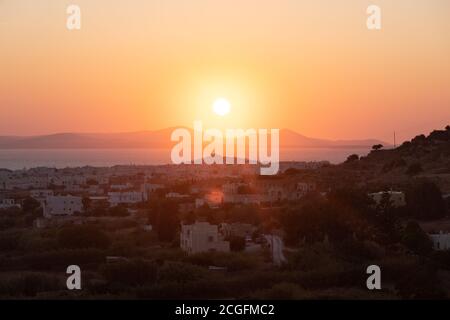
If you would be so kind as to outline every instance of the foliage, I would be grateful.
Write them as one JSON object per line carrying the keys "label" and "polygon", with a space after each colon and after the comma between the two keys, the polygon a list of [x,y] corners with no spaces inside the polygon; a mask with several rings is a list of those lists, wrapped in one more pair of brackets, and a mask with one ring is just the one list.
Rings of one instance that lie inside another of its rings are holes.
{"label": "foliage", "polygon": [[414,252],[418,254],[429,254],[432,250],[432,243],[430,239],[426,233],[422,229],[418,223],[414,221],[409,221],[402,233],[402,241],[405,245],[407,247]]}
{"label": "foliage", "polygon": [[139,259],[135,260],[114,262],[116,263],[105,264],[100,268],[100,272],[105,278],[109,283],[118,283],[131,286],[138,285],[143,285],[156,282],[157,273],[157,267],[155,263]]}
{"label": "foliage", "polygon": [[245,250],[246,242],[245,237],[233,236],[228,239],[230,243],[230,247],[231,251],[236,251],[236,252]]}
{"label": "foliage", "polygon": [[411,186],[406,193],[406,199],[408,210],[412,217],[427,220],[438,219],[444,217],[446,213],[446,206],[439,188],[433,182],[425,181],[419,181]]}
{"label": "foliage", "polygon": [[102,231],[92,226],[72,226],[61,229],[58,235],[58,242],[61,248],[75,249],[80,248],[96,248],[103,249],[109,247],[111,241],[107,235]]}

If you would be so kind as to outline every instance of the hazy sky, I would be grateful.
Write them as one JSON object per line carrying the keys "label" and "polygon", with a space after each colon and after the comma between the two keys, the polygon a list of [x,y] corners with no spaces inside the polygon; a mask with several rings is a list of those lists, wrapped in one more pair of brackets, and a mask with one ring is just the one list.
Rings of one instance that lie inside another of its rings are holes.
{"label": "hazy sky", "polygon": [[[399,139],[408,139],[416,134],[443,127],[450,122],[450,0],[310,0],[70,0],[0,0],[0,134],[39,134],[59,132],[97,132],[151,130],[180,125],[191,126],[194,120],[203,120],[205,126],[271,128],[289,128],[309,136],[338,139],[371,137],[391,141],[393,130],[397,131]],[[66,26],[66,6],[71,3],[80,5],[82,12],[82,26],[80,31],[67,31]],[[369,31],[366,27],[366,10],[369,4],[378,4],[382,10],[382,31]],[[232,112],[221,119],[211,112],[211,105],[216,97],[225,97],[232,102]]]}

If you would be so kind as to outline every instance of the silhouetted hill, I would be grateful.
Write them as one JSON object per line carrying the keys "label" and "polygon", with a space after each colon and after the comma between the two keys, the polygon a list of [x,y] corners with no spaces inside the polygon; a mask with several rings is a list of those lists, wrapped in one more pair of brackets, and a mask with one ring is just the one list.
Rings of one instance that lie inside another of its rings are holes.
{"label": "silhouetted hill", "polygon": [[[33,136],[0,136],[0,149],[52,149],[65,148],[69,149],[112,148],[118,149],[125,148],[170,148],[175,144],[169,139],[174,128],[161,129],[163,130],[119,133],[60,133],[47,135]],[[331,140],[311,138],[297,133],[291,130],[284,129],[280,131],[280,148],[287,148],[318,147],[338,148],[347,147],[370,147],[375,144],[384,143],[375,139],[355,140]]]}
{"label": "silhouetted hill", "polygon": [[400,146],[394,149],[371,151],[367,156],[359,158],[357,157],[352,157],[344,163],[335,167],[334,172],[342,180],[353,178],[353,183],[363,184],[367,185],[372,184],[393,188],[397,186],[410,184],[413,179],[425,178],[436,182],[444,193],[450,193],[450,126],[446,126],[445,130],[436,130],[432,132],[427,136],[423,135],[418,135],[410,141],[405,142]]}

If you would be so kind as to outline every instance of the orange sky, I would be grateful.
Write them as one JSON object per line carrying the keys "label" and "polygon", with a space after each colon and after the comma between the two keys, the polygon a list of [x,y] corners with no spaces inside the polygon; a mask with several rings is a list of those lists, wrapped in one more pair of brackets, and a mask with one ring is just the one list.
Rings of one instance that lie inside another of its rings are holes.
{"label": "orange sky", "polygon": [[[294,0],[185,0],[181,1],[153,0],[70,0],[0,0],[0,134],[39,134],[59,132],[99,132],[149,130],[182,125],[191,127],[194,120],[202,120],[205,126],[287,128],[312,137],[339,139],[352,138],[378,138],[390,142],[395,128],[400,140],[450,124],[450,0],[343,0],[339,1],[321,0],[308,1]],[[369,31],[366,27],[366,7],[372,3],[378,4],[383,11],[382,31]],[[65,28],[67,4],[79,4],[82,11],[82,27],[80,31],[69,31]],[[232,112],[221,119],[211,112],[211,105],[216,97],[226,97],[232,102]]]}

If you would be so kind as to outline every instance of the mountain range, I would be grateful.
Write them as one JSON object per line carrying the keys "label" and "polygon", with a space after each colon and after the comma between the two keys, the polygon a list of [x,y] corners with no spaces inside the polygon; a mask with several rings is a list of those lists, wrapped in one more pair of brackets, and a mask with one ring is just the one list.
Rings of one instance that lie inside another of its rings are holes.
{"label": "mountain range", "polygon": [[[0,136],[0,149],[102,149],[157,148],[162,149],[169,148],[175,144],[170,139],[171,134],[175,128],[169,128],[155,131],[146,131],[115,133],[59,133],[46,135],[26,136]],[[320,139],[308,137],[288,129],[280,129],[280,148],[347,148],[370,147],[377,144],[389,145],[384,142],[374,139],[350,140],[334,140]]]}

